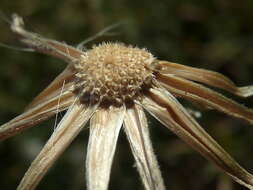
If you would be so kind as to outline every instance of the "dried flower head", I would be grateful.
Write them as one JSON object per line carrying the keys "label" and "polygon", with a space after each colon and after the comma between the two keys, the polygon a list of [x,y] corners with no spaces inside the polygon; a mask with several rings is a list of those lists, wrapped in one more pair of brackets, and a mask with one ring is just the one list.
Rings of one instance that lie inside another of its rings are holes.
{"label": "dried flower head", "polygon": [[253,189],[253,176],[244,169],[211,137],[203,130],[187,110],[177,101],[176,97],[180,97],[248,121],[253,124],[253,111],[204,86],[204,84],[226,90],[243,98],[253,94],[253,86],[237,88],[232,81],[219,73],[159,60],[146,50],[118,43],[104,43],[86,51],[82,51],[77,48],[52,40],[46,39],[38,35],[25,30],[22,19],[14,14],[11,27],[12,31],[17,34],[22,42],[36,51],[57,57],[68,62],[67,68],[43,91],[33,100],[24,113],[0,127],[0,141],[8,138],[38,123],[63,110],[68,110],[65,115],[42,150],[33,162],[20,183],[17,189],[35,189],[42,178],[61,154],[83,128],[90,119],[90,133],[86,163],[86,170],[87,188],[91,190],[104,190],[108,188],[109,177],[113,158],[119,133],[122,125],[127,136],[145,189],[160,190],[165,189],[164,183],[161,174],[152,146],[149,136],[149,131],[144,109],[151,114],[165,126],[209,160],[215,164],[237,182],[249,189]]}
{"label": "dried flower head", "polygon": [[151,81],[152,75],[152,71],[150,67],[154,60],[153,55],[145,50],[117,43],[105,43],[94,47],[81,55],[81,59],[75,66],[77,71],[76,78],[77,76],[76,88],[81,91],[83,98],[97,102],[119,105],[123,105],[124,103],[131,102],[139,96],[143,85]]}

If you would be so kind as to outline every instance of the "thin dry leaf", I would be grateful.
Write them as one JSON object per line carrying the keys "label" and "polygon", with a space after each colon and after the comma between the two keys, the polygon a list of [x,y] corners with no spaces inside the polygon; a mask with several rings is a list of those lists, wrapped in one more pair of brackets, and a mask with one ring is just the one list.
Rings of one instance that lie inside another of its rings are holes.
{"label": "thin dry leaf", "polygon": [[231,99],[227,98],[224,96],[218,93],[199,84],[194,83],[194,82],[179,78],[173,75],[164,75],[158,74],[157,78],[166,89],[181,96],[181,97],[190,99],[200,103],[200,104],[207,105],[232,116],[244,119],[250,122],[251,123],[253,123],[253,111],[244,106],[237,103]]}
{"label": "thin dry leaf", "polygon": [[26,111],[22,114],[13,119],[7,123],[3,124],[0,128],[0,141],[1,141],[23,131],[23,130],[35,125],[47,119],[53,115],[68,108],[73,102],[74,101],[74,97],[72,93],[70,92],[66,92],[62,94],[60,94],[60,95],[41,103],[38,105]]}
{"label": "thin dry leaf", "polygon": [[39,52],[43,53],[59,58],[68,62],[74,62],[78,60],[83,53],[83,52],[75,48],[63,43],[58,42],[54,40],[47,39],[42,37],[37,34],[29,32],[24,29],[24,23],[22,18],[15,14],[13,16],[13,21],[11,27],[12,31],[15,33],[20,37],[20,41],[24,43],[29,47]]}
{"label": "thin dry leaf", "polygon": [[153,151],[152,144],[149,136],[149,132],[147,120],[143,110],[139,105],[135,105],[134,107],[127,110],[126,115],[124,121],[124,128],[130,143],[130,144],[137,166],[139,172],[144,185],[146,190],[165,190],[164,182],[163,181],[159,167],[157,162],[156,157]]}
{"label": "thin dry leaf", "polygon": [[91,120],[90,125],[90,133],[86,163],[86,167],[87,189],[90,190],[106,190],[108,187],[109,180],[112,162],[116,147],[118,137],[123,121],[125,114],[125,106],[117,108],[112,106],[106,109],[101,108],[95,112]]}
{"label": "thin dry leaf", "polygon": [[94,112],[96,108],[96,106],[85,108],[85,106],[78,103],[74,103],[70,108],[55,130],[50,138],[42,150],[37,157],[32,163],[30,167],[26,173],[17,189],[20,190],[30,190],[35,189],[38,184],[42,178],[53,164],[59,157],[62,153],[69,145],[72,141],[80,132],[86,123]]}
{"label": "thin dry leaf", "polygon": [[180,77],[194,81],[200,82],[208,85],[220,88],[224,90],[226,90],[232,93],[242,97],[247,97],[253,95],[253,86],[238,87],[229,79],[225,76],[219,73],[203,69],[191,67],[179,64],[166,61],[158,61],[159,65],[158,66],[162,69],[158,71],[161,73],[168,74],[172,74]]}
{"label": "thin dry leaf", "polygon": [[42,102],[44,102],[56,96],[58,96],[66,91],[70,91],[73,86],[74,76],[74,69],[72,65],[68,65],[65,70],[54,79],[47,88],[44,89],[39,95],[35,97],[31,103],[26,107],[26,111],[27,110],[38,105]]}
{"label": "thin dry leaf", "polygon": [[146,97],[143,101],[143,105],[150,113],[167,127],[173,132],[199,152],[208,159],[213,162],[222,169],[236,181],[241,184],[250,189],[253,189],[253,176],[240,166],[221,146],[217,144],[215,140],[204,131],[198,124],[177,101],[173,96],[166,91],[162,89],[150,89],[150,98]]}

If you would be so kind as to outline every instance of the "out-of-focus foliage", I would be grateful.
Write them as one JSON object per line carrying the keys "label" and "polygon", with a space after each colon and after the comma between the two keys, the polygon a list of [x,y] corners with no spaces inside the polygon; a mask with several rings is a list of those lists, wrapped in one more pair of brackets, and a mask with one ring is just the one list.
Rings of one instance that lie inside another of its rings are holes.
{"label": "out-of-focus foliage", "polygon": [[[108,1],[98,0],[15,0],[0,0],[0,10],[9,17],[14,12],[24,17],[26,25],[29,29],[44,36],[75,45],[111,25],[119,22],[123,24],[106,35],[86,44],[86,48],[103,41],[121,41],[125,43],[147,48],[158,58],[217,71],[227,75],[239,85],[253,84],[253,0],[240,1],[236,0],[212,0],[208,1],[194,0],[163,0],[159,1],[143,0],[112,0]],[[22,112],[26,104],[39,92],[63,69],[66,64],[59,60],[35,53],[23,52],[0,47],[0,123],[2,124]],[[154,148],[158,157],[167,188],[178,190],[190,189],[199,190],[203,189],[236,190],[245,188],[233,183],[230,179],[157,122],[151,119],[150,125]],[[54,129],[55,118],[54,118],[0,144],[0,189],[15,189],[24,173]],[[214,138],[246,168],[253,173],[253,127],[244,122],[228,117],[223,114],[210,111],[205,113],[198,121]],[[73,142],[70,147],[42,181],[38,189],[85,189],[85,159],[88,131],[87,129]],[[143,189],[135,168],[129,146],[123,133],[122,133],[117,150],[111,177],[110,189]],[[10,31],[8,24],[1,18],[0,23],[0,42],[14,46],[21,46],[14,35]],[[243,102],[250,107],[253,107],[253,98],[249,98]]]}

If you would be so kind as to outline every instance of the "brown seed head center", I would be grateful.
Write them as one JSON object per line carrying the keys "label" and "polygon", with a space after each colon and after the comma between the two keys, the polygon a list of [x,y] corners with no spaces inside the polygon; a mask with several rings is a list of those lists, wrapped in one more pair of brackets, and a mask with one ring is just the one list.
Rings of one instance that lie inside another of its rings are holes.
{"label": "brown seed head center", "polygon": [[77,86],[82,89],[82,93],[86,96],[94,99],[100,101],[107,101],[121,104],[126,101],[133,100],[138,94],[141,89],[142,85],[152,77],[152,72],[149,68],[150,64],[154,61],[153,55],[146,50],[117,43],[105,43],[94,47],[83,55],[80,62],[76,67],[78,71],[77,75]]}

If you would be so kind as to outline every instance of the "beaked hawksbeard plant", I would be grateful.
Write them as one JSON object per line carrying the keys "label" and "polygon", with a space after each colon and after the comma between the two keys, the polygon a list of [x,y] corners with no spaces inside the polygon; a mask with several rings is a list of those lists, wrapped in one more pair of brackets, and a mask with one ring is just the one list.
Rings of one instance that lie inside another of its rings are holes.
{"label": "beaked hawksbeard plant", "polygon": [[0,127],[0,140],[4,140],[62,111],[68,110],[45,145],[24,176],[17,188],[21,190],[35,189],[48,170],[85,126],[90,119],[90,133],[87,151],[86,166],[86,172],[87,190],[107,190],[111,167],[119,133],[122,126],[128,138],[138,171],[145,188],[149,190],[164,190],[165,188],[159,167],[154,153],[149,135],[149,128],[144,111],[148,112],[184,141],[210,161],[216,165],[237,182],[249,189],[253,189],[253,176],[244,169],[199,125],[191,114],[178,102],[177,97],[182,98],[245,120],[253,124],[253,111],[245,107],[205,86],[206,85],[222,89],[242,97],[247,97],[253,94],[253,86],[236,87],[234,83],[226,77],[218,73],[198,68],[191,67],[157,59],[147,50],[119,43],[103,43],[85,51],[79,49],[54,40],[47,39],[25,30],[22,18],[14,14],[10,29],[19,37],[20,41],[35,51],[50,55],[66,61],[68,64],[65,70],[45,89],[31,102],[23,113]]}

